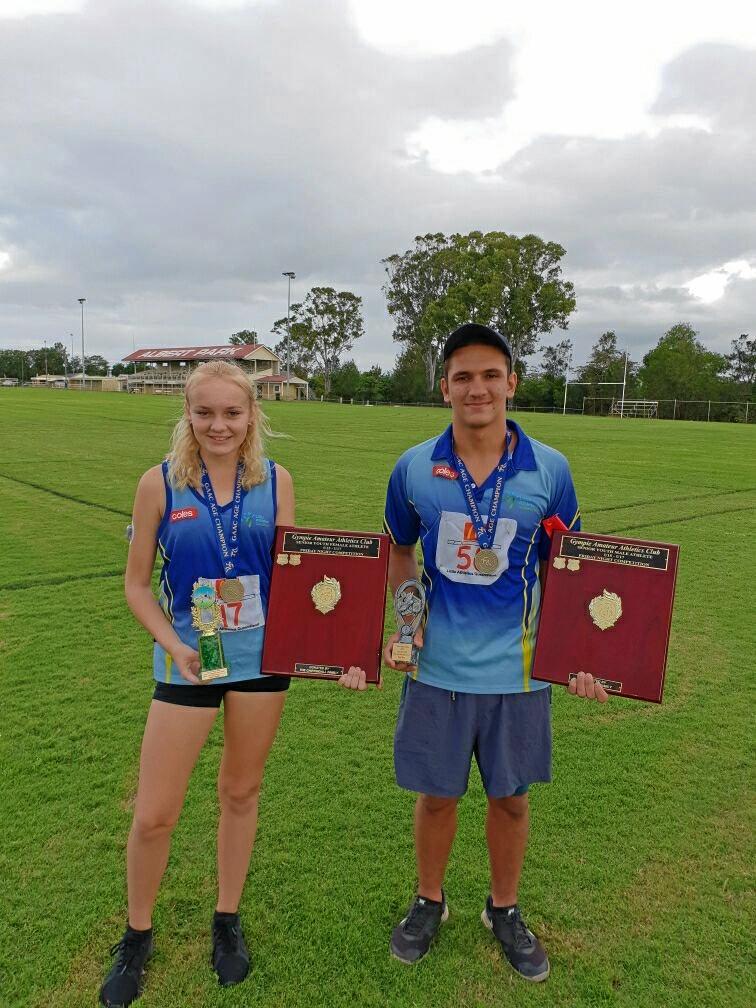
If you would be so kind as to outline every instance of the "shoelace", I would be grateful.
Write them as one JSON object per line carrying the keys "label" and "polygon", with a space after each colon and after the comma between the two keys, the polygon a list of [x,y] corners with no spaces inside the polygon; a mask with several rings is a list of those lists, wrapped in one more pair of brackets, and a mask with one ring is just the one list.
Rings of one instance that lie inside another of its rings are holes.
{"label": "shoelace", "polygon": [[143,943],[142,939],[137,936],[125,936],[109,950],[111,956],[118,954],[118,958],[116,964],[121,973],[125,973],[140,950]]}
{"label": "shoelace", "polygon": [[432,911],[431,907],[416,901],[413,905],[407,918],[404,928],[405,933],[414,936],[419,935],[422,931],[426,920]]}
{"label": "shoelace", "polygon": [[214,924],[215,940],[217,945],[219,945],[224,953],[236,953],[238,949],[238,926],[234,922],[228,921],[219,921]]}
{"label": "shoelace", "polygon": [[506,917],[513,930],[516,947],[530,947],[532,944],[532,940],[518,908],[516,908]]}

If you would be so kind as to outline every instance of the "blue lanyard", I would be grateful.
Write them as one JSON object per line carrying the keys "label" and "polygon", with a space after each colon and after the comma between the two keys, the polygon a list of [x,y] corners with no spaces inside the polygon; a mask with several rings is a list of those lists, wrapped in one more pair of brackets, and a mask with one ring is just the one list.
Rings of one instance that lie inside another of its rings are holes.
{"label": "blue lanyard", "polygon": [[458,471],[467,506],[468,513],[474,527],[477,540],[481,549],[490,549],[494,541],[502,490],[504,484],[506,472],[511,460],[510,449],[512,436],[511,432],[507,430],[504,452],[497,467],[498,474],[494,487],[489,510],[488,521],[484,524],[478,505],[474,495],[472,481],[463,461],[453,450],[453,460]]}
{"label": "blue lanyard", "polygon": [[242,463],[238,464],[235,480],[231,521],[231,535],[227,544],[218,507],[209,476],[203,461],[201,467],[201,486],[208,505],[213,522],[224,568],[225,574],[231,577],[236,577],[236,566],[233,558],[238,555],[239,517],[241,506],[242,483],[241,478],[243,467]]}

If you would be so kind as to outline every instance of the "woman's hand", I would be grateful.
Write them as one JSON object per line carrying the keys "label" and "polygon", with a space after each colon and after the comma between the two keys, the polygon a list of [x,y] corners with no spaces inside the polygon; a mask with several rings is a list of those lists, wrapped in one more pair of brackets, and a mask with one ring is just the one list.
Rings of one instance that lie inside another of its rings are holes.
{"label": "woman's hand", "polygon": [[197,651],[190,647],[181,643],[171,651],[171,657],[182,678],[188,682],[195,685],[205,685],[198,677],[200,668],[199,655]]}

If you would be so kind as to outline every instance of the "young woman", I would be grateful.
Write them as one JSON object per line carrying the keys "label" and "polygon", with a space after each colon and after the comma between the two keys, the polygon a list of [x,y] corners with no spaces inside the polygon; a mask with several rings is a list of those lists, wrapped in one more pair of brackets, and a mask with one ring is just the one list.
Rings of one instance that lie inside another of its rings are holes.
{"label": "young woman", "polygon": [[[182,807],[192,769],[223,702],[224,745],[218,780],[220,815],[217,850],[218,898],[212,925],[212,965],[222,986],[242,981],[249,971],[249,957],[237,912],[255,836],[259,794],[265,763],[279,724],[289,678],[261,675],[262,642],[271,572],[271,552],[276,524],[294,524],[294,491],[289,472],[263,456],[263,437],[268,431],[247,374],[235,364],[219,361],[202,364],[186,379],[184,414],[173,431],[172,449],[165,462],[148,470],[138,483],[133,512],[133,532],[126,573],[126,599],[133,613],[154,639],[154,676],[157,682],[144,731],[137,796],[127,850],[128,922],[124,935],[112,951],[116,959],[100,990],[100,1002],[106,1006],[128,1006],[139,996],[144,967],[152,952],[152,910],[167,862],[171,835]],[[224,677],[201,683],[195,619],[211,611],[220,620]],[[158,601],[152,594],[151,577],[158,548],[163,561]],[[353,667],[340,681],[347,687],[364,688],[364,677]]]}

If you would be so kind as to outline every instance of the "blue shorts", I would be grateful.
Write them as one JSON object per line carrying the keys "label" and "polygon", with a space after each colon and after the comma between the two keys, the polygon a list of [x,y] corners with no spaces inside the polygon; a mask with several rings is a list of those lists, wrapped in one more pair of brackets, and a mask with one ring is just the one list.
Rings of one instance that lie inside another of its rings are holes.
{"label": "blue shorts", "polygon": [[475,756],[487,796],[494,798],[524,794],[530,783],[551,781],[551,687],[525,693],[505,694],[477,694],[454,692],[431,686],[407,677],[404,682],[394,741],[394,758],[397,783],[405,789],[437,797],[460,797],[467,789],[471,760]]}

